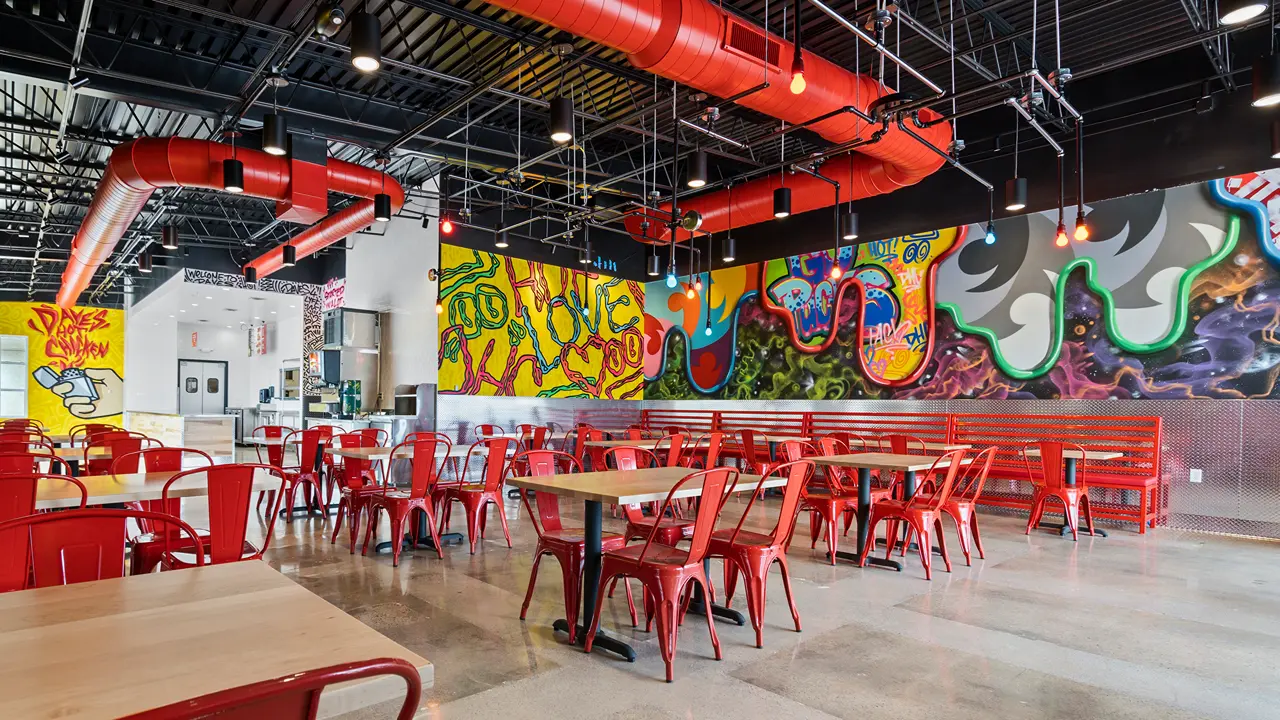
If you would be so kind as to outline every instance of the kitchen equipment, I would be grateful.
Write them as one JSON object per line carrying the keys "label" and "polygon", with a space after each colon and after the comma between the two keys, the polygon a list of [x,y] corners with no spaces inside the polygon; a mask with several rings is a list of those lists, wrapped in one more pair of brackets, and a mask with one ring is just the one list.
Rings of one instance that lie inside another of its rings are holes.
{"label": "kitchen equipment", "polygon": [[324,313],[324,349],[359,349],[377,352],[380,344],[380,321],[377,312],[341,308]]}

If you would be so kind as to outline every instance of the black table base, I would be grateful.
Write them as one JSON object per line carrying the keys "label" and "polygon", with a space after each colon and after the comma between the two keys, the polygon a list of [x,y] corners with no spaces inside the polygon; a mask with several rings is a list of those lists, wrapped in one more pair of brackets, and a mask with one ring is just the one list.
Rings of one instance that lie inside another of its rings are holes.
{"label": "black table base", "polygon": [[[593,641],[593,650],[603,650],[614,654],[630,662],[634,662],[636,657],[634,649],[626,642],[608,635],[602,630],[598,630]],[[564,618],[555,620],[552,626],[554,631],[568,635],[569,625]],[[584,646],[588,630],[587,626],[579,624],[576,636],[576,645]]]}
{"label": "black table base", "polygon": [[[406,533],[402,540],[403,546],[412,549],[422,549],[437,550],[436,546],[429,533],[425,536],[419,535],[418,545],[414,546],[412,537]],[[461,533],[445,533],[440,535],[440,541],[443,547],[460,546],[465,540],[465,536]],[[382,553],[392,549],[393,541],[382,541],[375,546],[375,553]]]}

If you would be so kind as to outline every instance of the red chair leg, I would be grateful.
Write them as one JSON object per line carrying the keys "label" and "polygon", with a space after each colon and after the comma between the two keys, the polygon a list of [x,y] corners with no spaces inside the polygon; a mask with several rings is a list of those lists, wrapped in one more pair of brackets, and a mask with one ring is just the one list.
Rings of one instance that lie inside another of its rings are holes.
{"label": "red chair leg", "polygon": [[[931,580],[931,567],[932,547],[930,533],[929,529],[924,527],[913,528],[917,533],[919,553],[925,573],[926,580]],[[908,520],[908,526],[912,522]]]}
{"label": "red chair leg", "polygon": [[734,559],[727,557],[723,560],[725,588],[724,595],[724,605],[726,608],[730,607],[736,588],[739,570],[738,565]]}
{"label": "red chair leg", "polygon": [[980,558],[985,559],[985,553],[983,548],[979,529],[978,516],[976,510],[970,513],[969,520],[970,527],[972,534],[974,546],[976,549]]}
{"label": "red chair leg", "polygon": [[763,617],[766,599],[767,564],[763,568],[759,566],[763,558],[752,557],[743,559],[749,564],[744,569],[748,602],[748,612],[751,623],[756,635],[756,647],[763,647],[762,633],[763,627]]}
{"label": "red chair leg", "polygon": [[374,535],[376,526],[380,523],[381,506],[377,505],[373,505],[369,507],[369,519],[365,529],[364,538],[361,549],[361,556],[366,555],[371,536]]}
{"label": "red chair leg", "polygon": [[[944,536],[941,516],[937,516],[934,521],[934,530],[937,536],[937,545],[944,562],[947,573],[952,572],[952,567]],[[930,552],[933,552],[930,546]]]}
{"label": "red chair leg", "polygon": [[353,499],[349,506],[349,523],[350,553],[354,554],[356,544],[358,539],[359,525],[361,516],[366,509],[366,503],[363,501],[357,501]]}
{"label": "red chair leg", "polygon": [[1094,536],[1094,530],[1090,504],[1087,492],[1081,494],[1079,501],[1079,507],[1082,513],[1085,522],[1085,526],[1090,536]]}
{"label": "red chair leg", "polygon": [[816,510],[810,512],[810,523],[811,549],[816,549],[817,542],[820,536],[823,522],[821,513]]}
{"label": "red chair leg", "polygon": [[[522,621],[526,619],[527,612],[534,590],[541,559],[545,553],[541,547],[539,547],[532,566],[526,594],[519,617]],[[571,638],[573,637],[574,629],[571,624],[570,632]]]}
{"label": "red chair leg", "polygon": [[579,571],[580,563],[576,563],[574,567],[563,558],[559,558],[561,567],[566,618],[569,628],[569,644],[576,644],[576,638],[579,615],[580,589],[579,585],[581,576]]}
{"label": "red chair leg", "polygon": [[[971,566],[971,541],[969,524],[964,516],[966,511],[960,510],[958,514],[952,514],[949,510],[947,513],[952,519],[956,527],[958,540],[963,554],[965,558],[967,566]],[[939,536],[943,532],[939,528]]]}
{"label": "red chair leg", "polygon": [[393,567],[397,567],[399,558],[403,548],[403,541],[405,533],[404,527],[405,521],[409,511],[396,508],[389,511],[391,515],[391,536],[393,555]]}
{"label": "red chair leg", "polygon": [[506,519],[503,505],[499,502],[491,500],[490,502],[493,504],[499,517],[504,535],[509,549],[513,547],[511,541],[507,519]]}
{"label": "red chair leg", "polygon": [[782,580],[784,589],[791,613],[795,624],[796,632],[801,632],[801,623],[799,614],[794,599],[790,576],[788,563],[785,554],[779,554],[776,559],[780,566]]}
{"label": "red chair leg", "polygon": [[334,528],[331,538],[331,544],[334,544],[341,530],[345,514],[348,509],[348,501],[346,497],[341,497],[337,510]]}
{"label": "red chair leg", "polygon": [[481,523],[481,517],[484,509],[482,504],[477,502],[469,496],[464,495],[463,503],[468,526],[468,537],[470,544],[470,553],[474,554],[478,535]]}
{"label": "red chair leg", "polygon": [[[710,610],[710,606],[714,603],[715,598],[713,589],[707,581],[704,573],[700,573],[689,582],[697,582],[701,584],[705,598],[707,610],[704,614],[707,623],[713,646],[716,660],[723,660],[721,647],[715,626],[713,614]],[[761,603],[759,615],[762,621],[763,611],[763,603]],[[672,654],[674,654],[675,644],[673,635]],[[760,645],[758,628],[758,648]]]}
{"label": "red chair leg", "polygon": [[[425,515],[425,523],[431,536],[439,558],[443,559],[442,543],[440,539],[435,516],[435,507],[429,497],[425,499],[423,507],[417,509]],[[414,525],[415,531],[415,539],[417,536],[417,525]]]}
{"label": "red chair leg", "polygon": [[830,517],[826,519],[827,541],[830,562],[833,567],[837,563],[836,553],[838,548],[839,534],[835,515],[832,513]]}

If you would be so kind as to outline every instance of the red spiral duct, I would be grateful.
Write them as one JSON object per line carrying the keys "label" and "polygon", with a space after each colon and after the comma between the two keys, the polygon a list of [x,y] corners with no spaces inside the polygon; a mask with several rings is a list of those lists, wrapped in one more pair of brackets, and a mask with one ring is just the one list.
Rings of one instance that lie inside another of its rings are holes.
{"label": "red spiral duct", "polygon": [[[726,12],[707,0],[487,0],[494,5],[628,54],[634,66],[719,97],[731,97],[768,80],[769,87],[738,100],[739,104],[796,125],[851,105],[865,112],[873,102],[892,91],[870,77],[854,73],[812,54],[805,53],[806,90],[798,96],[789,91],[793,44]],[[821,172],[841,183],[841,201],[890,192],[921,180],[941,167],[943,159],[892,125],[878,142],[861,147],[850,159],[830,160]],[[780,174],[748,182],[733,189],[735,228],[771,219],[771,192],[782,181]],[[808,127],[835,144],[870,138],[880,126],[870,125],[851,113],[837,115]],[[793,190],[793,213],[831,206],[835,200],[833,187],[821,180],[796,174],[785,181]],[[703,231],[727,230],[728,191],[717,191],[681,201],[681,209],[697,209],[704,216]],[[937,148],[946,149],[951,141],[950,125],[940,124],[917,132]],[[667,228],[653,223],[647,237],[640,237],[639,215],[627,220],[628,229],[643,242],[665,241]],[[924,109],[919,114],[925,122],[939,116]]]}
{"label": "red spiral duct", "polygon": [[[223,189],[222,160],[233,157],[232,147],[211,141],[175,137],[171,138],[142,138],[116,147],[74,240],[56,300],[61,307],[73,307],[96,271],[110,257],[116,245],[156,189],[164,187],[186,187],[214,190]],[[325,167],[329,190],[364,198],[303,231],[292,240],[300,259],[373,223],[373,196],[382,191],[391,196],[393,212],[401,208],[405,198],[398,182],[376,170],[329,158]],[[291,182],[290,159],[254,150],[236,149],[235,155],[244,165],[244,196],[282,201],[288,197]],[[282,250],[278,247],[249,263],[262,277],[281,268]]]}

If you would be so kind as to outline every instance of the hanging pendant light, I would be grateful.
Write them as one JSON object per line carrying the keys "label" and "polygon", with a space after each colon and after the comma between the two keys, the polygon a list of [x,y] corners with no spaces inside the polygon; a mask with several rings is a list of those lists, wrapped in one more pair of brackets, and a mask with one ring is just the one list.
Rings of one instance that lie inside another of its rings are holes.
{"label": "hanging pendant light", "polygon": [[1069,243],[1069,241],[1064,223],[1060,221],[1057,226],[1055,237],[1055,246],[1060,247],[1066,247]]}
{"label": "hanging pendant light", "polygon": [[501,249],[505,249],[509,247],[509,235],[507,230],[503,229],[495,233],[494,240],[494,247]]}
{"label": "hanging pendant light", "polygon": [[391,199],[389,195],[385,193],[377,193],[374,199],[374,216],[376,221],[381,222],[386,222],[390,220],[392,214],[391,205]]}
{"label": "hanging pendant light", "polygon": [[149,274],[152,272],[152,259],[149,251],[144,251],[138,255],[138,272]]}
{"label": "hanging pendant light", "polygon": [[993,221],[989,221],[986,228],[984,239],[985,244],[990,245],[995,244],[997,237],[996,235]]}
{"label": "hanging pendant light", "polygon": [[695,150],[691,157],[688,170],[687,185],[691,188],[700,188],[706,185],[708,174],[707,153],[700,148]]}
{"label": "hanging pendant light", "polygon": [[801,0],[795,0],[793,7],[793,25],[794,29],[793,40],[793,55],[791,67],[791,81],[789,87],[791,93],[797,95],[802,94],[807,86],[804,74],[804,64],[801,46],[802,42],[802,33],[800,13],[801,7]]}
{"label": "hanging pendant light", "polygon": [[223,172],[224,174],[223,185],[225,191],[231,193],[242,193],[244,189],[243,168],[243,163],[234,157],[223,160]]}
{"label": "hanging pendant light", "polygon": [[841,239],[849,241],[858,239],[859,225],[859,220],[858,213],[853,211],[847,211],[841,215]]}
{"label": "hanging pendant light", "polygon": [[723,242],[723,247],[722,260],[726,263],[730,263],[736,260],[736,240],[730,236],[725,238]]}
{"label": "hanging pendant light", "polygon": [[161,239],[161,247],[167,250],[176,250],[179,246],[179,230],[177,224],[168,224],[162,230]]}
{"label": "hanging pendant light", "polygon": [[649,259],[649,264],[647,273],[649,277],[657,277],[661,275],[661,268],[660,259],[655,252]]}
{"label": "hanging pendant light", "polygon": [[444,307],[442,303],[438,297],[435,306],[435,311],[437,315],[442,315],[444,311]]}
{"label": "hanging pendant light", "polygon": [[1268,107],[1280,104],[1280,54],[1273,53],[1256,59],[1252,66],[1252,81],[1253,107]]}
{"label": "hanging pendant light", "polygon": [[288,141],[288,135],[287,122],[284,116],[273,110],[273,112],[267,113],[263,116],[262,143],[262,149],[269,154],[281,157],[287,153]]}
{"label": "hanging pendant light", "polygon": [[1028,186],[1027,179],[1022,177],[1015,177],[1006,181],[1005,188],[1005,199],[1006,203],[1005,208],[1009,211],[1018,211],[1024,209],[1027,204],[1027,192]]}
{"label": "hanging pendant light", "polygon": [[256,283],[257,279],[257,272],[256,267],[250,266],[245,266],[243,269],[244,279],[249,283]]}
{"label": "hanging pendant light", "polygon": [[1271,147],[1272,151],[1271,156],[1272,159],[1280,159],[1280,120],[1272,122],[1271,129]]}
{"label": "hanging pendant light", "polygon": [[282,249],[282,266],[287,267],[291,267],[295,266],[297,261],[296,254],[296,247],[291,244],[285,244]]}
{"label": "hanging pendant light", "polygon": [[564,95],[558,95],[550,100],[550,111],[551,117],[549,127],[550,138],[554,143],[563,144],[571,142],[574,138],[574,109],[572,98]]}
{"label": "hanging pendant light", "polygon": [[1218,14],[1220,25],[1238,25],[1249,21],[1261,14],[1267,9],[1267,3],[1256,0],[1220,0],[1218,4]]}
{"label": "hanging pendant light", "polygon": [[352,16],[350,21],[351,33],[350,37],[351,61],[354,67],[363,72],[372,72],[379,69],[381,62],[381,31],[380,22],[377,17],[367,12],[367,6]]}
{"label": "hanging pendant light", "polygon": [[773,213],[774,217],[779,219],[788,217],[791,213],[791,189],[787,187],[783,186],[774,190],[773,195]]}

